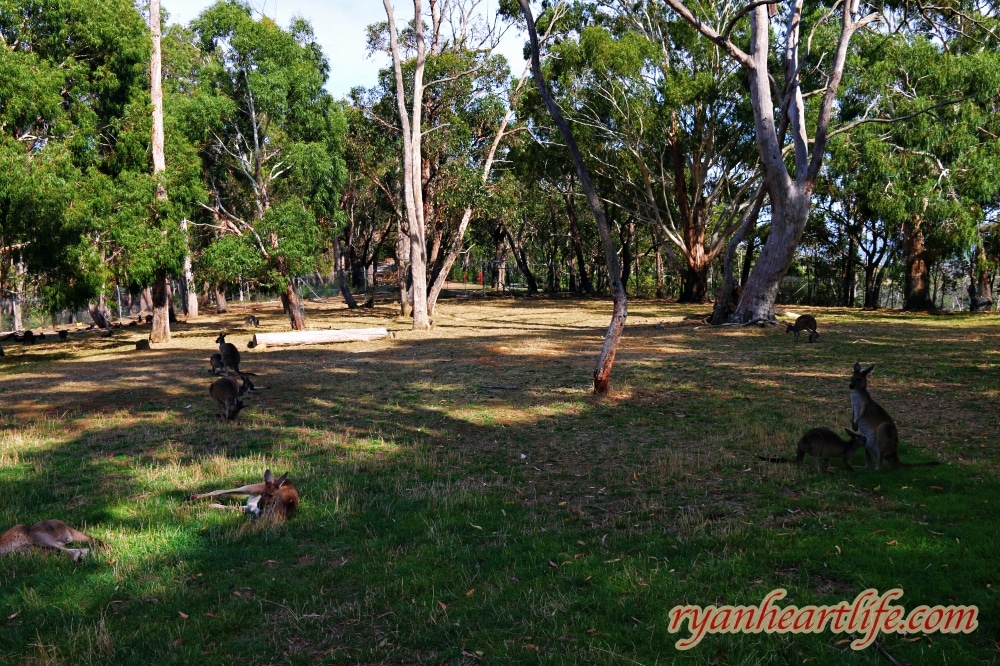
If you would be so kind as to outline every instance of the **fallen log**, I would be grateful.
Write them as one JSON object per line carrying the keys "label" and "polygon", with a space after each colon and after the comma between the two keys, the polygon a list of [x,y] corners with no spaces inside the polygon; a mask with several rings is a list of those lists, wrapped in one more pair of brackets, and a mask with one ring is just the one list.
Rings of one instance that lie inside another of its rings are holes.
{"label": "fallen log", "polygon": [[268,333],[256,333],[250,341],[247,347],[252,348],[259,346],[275,346],[302,345],[359,341],[370,341],[388,337],[390,332],[385,328],[364,328],[362,329],[315,330]]}

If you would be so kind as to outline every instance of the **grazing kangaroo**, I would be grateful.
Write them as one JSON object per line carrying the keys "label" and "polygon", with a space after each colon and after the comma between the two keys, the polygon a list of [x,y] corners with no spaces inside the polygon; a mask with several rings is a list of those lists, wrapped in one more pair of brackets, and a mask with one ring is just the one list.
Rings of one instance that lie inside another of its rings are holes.
{"label": "grazing kangaroo", "polygon": [[799,332],[805,330],[809,330],[809,342],[812,343],[820,336],[816,330],[817,324],[815,318],[810,315],[800,315],[793,324],[786,324],[786,333],[792,332],[796,343],[799,336]]}
{"label": "grazing kangaroo", "polygon": [[71,527],[60,520],[51,519],[37,522],[29,526],[24,524],[16,525],[0,535],[0,555],[13,552],[28,550],[34,547],[57,550],[70,555],[74,562],[78,561],[89,553],[89,549],[85,548],[71,549],[64,546],[72,542],[88,542],[94,547],[106,548],[107,544]]}
{"label": "grazing kangaroo", "polygon": [[797,456],[795,460],[773,456],[769,457],[758,456],[761,460],[777,463],[794,462],[801,465],[806,455],[813,455],[813,464],[815,471],[820,472],[819,460],[823,460],[823,472],[829,465],[829,460],[835,458],[843,458],[846,470],[853,470],[850,460],[858,449],[864,446],[865,440],[861,434],[844,428],[850,438],[845,442],[831,429],[824,427],[818,427],[807,431],[800,439],[797,444]]}
{"label": "grazing kangaroo", "polygon": [[215,342],[219,344],[219,351],[223,364],[224,372],[226,367],[231,368],[236,374],[240,374],[239,366],[240,362],[240,353],[235,345],[225,341],[225,334],[220,333]]}
{"label": "grazing kangaroo", "polygon": [[852,427],[859,430],[865,439],[866,467],[872,467],[872,461],[874,456],[876,470],[881,471],[883,460],[887,461],[894,469],[918,466],[931,466],[941,464],[936,461],[912,464],[901,462],[898,457],[899,434],[892,417],[877,403],[873,400],[867,390],[867,377],[874,368],[874,363],[863,371],[859,363],[855,363],[850,383],[852,408],[853,408]]}
{"label": "grazing kangaroo", "polygon": [[[255,517],[283,520],[289,517],[299,505],[299,495],[291,482],[287,480],[287,472],[276,479],[269,468],[264,472],[264,482],[246,485],[235,489],[219,490],[203,493],[190,495],[187,500],[195,500],[210,497],[218,497],[234,495],[247,495],[248,499],[241,509]],[[217,508],[228,508],[220,504],[213,504]]]}
{"label": "grazing kangaroo", "polygon": [[245,405],[239,398],[254,389],[250,380],[245,377],[241,377],[241,382],[237,382],[236,378],[226,376],[219,379],[212,383],[209,391],[212,398],[218,405],[220,418],[224,421],[234,421]]}
{"label": "grazing kangaroo", "polygon": [[259,317],[252,315],[247,315],[244,319],[245,324],[251,326],[258,327],[260,323]]}

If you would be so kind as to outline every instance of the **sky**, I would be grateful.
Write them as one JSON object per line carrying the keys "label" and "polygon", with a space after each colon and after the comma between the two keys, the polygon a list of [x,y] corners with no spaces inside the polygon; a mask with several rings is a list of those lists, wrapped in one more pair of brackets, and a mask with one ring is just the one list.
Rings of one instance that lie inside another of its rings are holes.
{"label": "sky", "polygon": [[[301,16],[310,21],[317,39],[330,63],[330,74],[326,89],[337,99],[345,97],[352,87],[360,85],[370,87],[376,83],[378,70],[389,65],[389,59],[380,53],[368,58],[365,47],[365,30],[368,25],[387,19],[382,0],[250,0],[251,6],[275,20],[279,25],[287,27],[293,16]],[[161,0],[161,5],[169,14],[168,22],[186,24],[199,15],[204,9],[213,4],[213,0]],[[525,38],[510,30],[501,44],[500,50],[507,58],[515,75],[520,75],[523,64],[522,47]],[[412,4],[403,0],[393,2],[395,16],[399,24],[412,17]],[[495,0],[486,0],[492,11],[496,5]]]}

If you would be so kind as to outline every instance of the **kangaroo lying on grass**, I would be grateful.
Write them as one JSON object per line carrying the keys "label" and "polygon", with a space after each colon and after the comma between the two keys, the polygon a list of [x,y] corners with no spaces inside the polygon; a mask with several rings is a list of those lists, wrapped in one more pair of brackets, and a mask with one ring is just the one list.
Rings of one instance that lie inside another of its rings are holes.
{"label": "kangaroo lying on grass", "polygon": [[[235,489],[219,490],[203,493],[190,495],[187,500],[195,500],[210,497],[219,497],[235,495],[245,495],[250,496],[240,510],[259,518],[268,518],[276,520],[283,520],[289,517],[299,505],[299,495],[291,482],[287,480],[287,472],[276,479],[269,468],[264,472],[264,482],[246,485]],[[220,504],[212,504],[216,508],[231,508]]]}
{"label": "kangaroo lying on grass", "polygon": [[28,550],[35,547],[57,550],[70,555],[74,562],[78,561],[89,553],[89,549],[85,548],[71,549],[64,546],[73,542],[88,542],[94,547],[106,548],[107,544],[71,527],[62,521],[54,519],[38,521],[30,526],[25,524],[16,525],[0,535],[0,555],[13,552]]}
{"label": "kangaroo lying on grass", "polygon": [[815,471],[820,472],[819,460],[823,460],[823,471],[825,472],[829,464],[829,460],[835,458],[843,458],[846,470],[853,470],[850,459],[858,449],[864,446],[865,441],[862,435],[845,428],[849,436],[846,442],[831,429],[824,427],[818,427],[807,431],[800,439],[797,444],[797,456],[795,460],[775,456],[769,457],[757,456],[762,460],[775,463],[794,463],[801,464],[807,454],[813,456],[813,464]]}
{"label": "kangaroo lying on grass", "polygon": [[794,334],[794,341],[798,342],[799,332],[805,330],[809,330],[809,342],[812,343],[820,336],[816,330],[817,324],[815,318],[810,315],[801,315],[796,320],[794,324],[790,323],[786,324],[786,333],[790,332]]}
{"label": "kangaroo lying on grass", "polygon": [[860,364],[856,362],[850,382],[851,399],[853,411],[852,428],[858,429],[865,438],[866,467],[870,468],[874,457],[876,470],[881,471],[883,460],[887,461],[894,469],[921,466],[931,466],[941,464],[936,461],[912,464],[901,462],[898,457],[899,434],[892,417],[877,403],[873,400],[867,390],[867,376],[874,369],[874,364],[862,371]]}

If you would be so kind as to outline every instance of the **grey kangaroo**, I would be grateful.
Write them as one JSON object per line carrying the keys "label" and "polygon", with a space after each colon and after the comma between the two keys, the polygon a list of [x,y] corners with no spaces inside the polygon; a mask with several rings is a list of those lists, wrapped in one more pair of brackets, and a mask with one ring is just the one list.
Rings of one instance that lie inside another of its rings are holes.
{"label": "grey kangaroo", "polygon": [[[247,495],[248,499],[242,510],[256,517],[269,518],[276,520],[283,520],[289,517],[299,505],[299,495],[291,482],[287,480],[287,472],[276,479],[269,468],[264,472],[264,482],[242,486],[238,488],[212,491],[211,492],[189,495],[188,500],[235,495]],[[223,505],[215,504],[215,508],[227,508]]]}
{"label": "grey kangaroo", "polygon": [[212,383],[209,391],[212,398],[218,406],[220,418],[224,421],[234,421],[245,405],[239,398],[254,389],[253,383],[244,376],[239,383],[235,378],[226,376],[219,379]]}
{"label": "grey kangaroo", "polygon": [[786,324],[786,333],[790,332],[794,334],[794,340],[798,342],[799,332],[805,330],[809,330],[809,342],[812,343],[820,336],[816,330],[817,324],[815,318],[810,315],[800,315],[793,324],[790,323]]}
{"label": "grey kangaroo", "polygon": [[219,344],[219,352],[223,365],[223,370],[230,367],[238,376],[240,373],[239,367],[240,361],[240,353],[235,345],[225,341],[225,334],[220,333],[215,342]]}
{"label": "grey kangaroo", "polygon": [[39,521],[29,526],[24,524],[16,525],[0,535],[0,555],[13,552],[28,550],[32,548],[44,548],[60,551],[70,556],[74,562],[78,561],[89,553],[89,548],[80,548],[76,549],[66,548],[66,544],[74,542],[86,542],[95,547],[106,548],[107,544],[71,527],[60,520],[51,519]]}
{"label": "grey kangaroo", "polygon": [[224,374],[225,368],[222,358],[222,354],[217,352],[212,354],[210,358],[211,372],[216,375]]}
{"label": "grey kangaroo", "polygon": [[777,463],[793,463],[801,464],[807,454],[813,456],[813,464],[815,471],[820,472],[819,460],[823,460],[823,472],[828,468],[830,459],[837,458],[843,458],[846,470],[853,470],[850,460],[858,449],[864,446],[865,441],[862,435],[845,428],[849,436],[847,441],[842,440],[833,430],[825,427],[817,427],[806,432],[799,440],[797,444],[797,456],[794,460],[787,458],[758,456],[761,460]]}
{"label": "grey kangaroo", "polygon": [[872,467],[873,457],[877,471],[881,471],[883,460],[887,461],[894,469],[918,466],[931,466],[941,464],[937,461],[912,464],[901,462],[898,457],[899,436],[897,428],[893,420],[886,410],[873,400],[867,389],[867,377],[875,367],[873,363],[863,371],[859,363],[855,363],[850,383],[852,408],[853,408],[852,427],[859,430],[865,439],[866,467]]}

